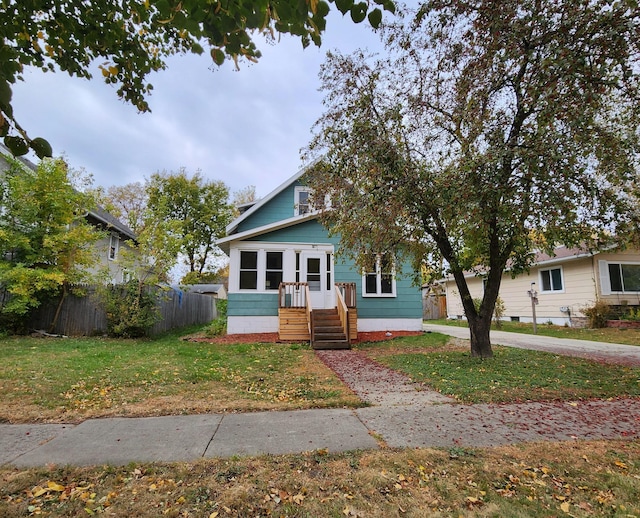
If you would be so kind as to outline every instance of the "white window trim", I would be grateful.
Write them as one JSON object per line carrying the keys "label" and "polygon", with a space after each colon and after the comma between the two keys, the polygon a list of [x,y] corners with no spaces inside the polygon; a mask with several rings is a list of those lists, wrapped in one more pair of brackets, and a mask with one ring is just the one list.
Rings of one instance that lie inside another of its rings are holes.
{"label": "white window trim", "polygon": [[[238,252],[238,266],[235,280],[237,284],[238,290],[240,292],[249,292],[251,293],[259,291],[260,281],[260,251],[253,249],[246,249]],[[255,271],[251,269],[242,270],[241,265],[241,252],[257,252],[256,265],[256,289],[240,289],[240,275],[242,271]],[[263,285],[265,275],[263,270]],[[264,262],[266,267],[266,259],[262,262]]]}
{"label": "white window trim", "polygon": [[[113,261],[117,260],[118,255],[119,251],[119,246],[120,240],[118,234],[111,233],[109,238],[109,242],[107,251],[107,255],[109,260]],[[113,250],[113,256],[112,253],[112,248]],[[115,243],[115,246],[112,244]]]}
{"label": "white window trim", "polygon": [[[310,250],[334,254],[334,249],[333,245],[319,245],[295,243],[286,244],[280,243],[252,242],[253,243],[246,242],[239,246],[231,250],[231,263],[235,266],[230,273],[228,293],[275,294],[279,293],[277,289],[271,290],[265,289],[266,279],[266,252],[283,252],[283,282],[295,282],[295,253]],[[258,272],[257,281],[257,289],[240,289],[239,285],[240,265],[240,251],[253,251],[258,252],[257,265]]]}
{"label": "white window trim", "polygon": [[311,204],[309,203],[307,212],[301,213],[300,210],[300,193],[307,193],[310,195],[312,194],[312,190],[310,188],[303,186],[296,186],[294,190],[294,215],[299,216],[305,214],[309,214],[315,212],[315,211]]}
{"label": "white window trim", "polygon": [[625,290],[621,291],[616,291],[611,288],[611,281],[609,269],[609,265],[613,264],[620,265],[633,265],[640,266],[640,263],[632,261],[619,261],[613,260],[611,261],[599,261],[600,265],[600,271],[602,282],[601,290],[603,295],[612,294],[621,294],[619,295],[628,294],[636,294],[640,293],[640,291],[629,291]]}
{"label": "white window trim", "polygon": [[[543,268],[539,269],[538,274],[539,289],[539,293],[544,294],[560,294],[565,293],[565,283],[564,272],[562,266],[551,266],[553,267]],[[552,289],[548,290],[544,290],[544,286],[542,276],[542,272],[547,271],[551,271],[554,270],[560,270],[560,277],[562,285],[562,289],[558,290],[554,290]]]}
{"label": "white window trim", "polygon": [[363,298],[397,298],[395,263],[392,267],[391,273],[392,277],[391,282],[391,293],[381,293],[382,287],[381,288],[382,280],[382,274],[380,262],[381,257],[378,253],[376,256],[376,293],[366,293],[366,276],[372,272],[362,271],[362,285],[361,290]]}
{"label": "white window trim", "polygon": [[[314,191],[310,187],[304,186],[296,186],[294,189],[294,215],[298,216],[302,215],[299,210],[300,202],[300,193],[304,192],[309,193],[310,197],[312,196]],[[302,214],[313,214],[319,212],[319,209],[310,201],[308,211]],[[331,200],[328,194],[323,200],[325,209],[331,208]],[[315,200],[316,202],[319,200]]]}

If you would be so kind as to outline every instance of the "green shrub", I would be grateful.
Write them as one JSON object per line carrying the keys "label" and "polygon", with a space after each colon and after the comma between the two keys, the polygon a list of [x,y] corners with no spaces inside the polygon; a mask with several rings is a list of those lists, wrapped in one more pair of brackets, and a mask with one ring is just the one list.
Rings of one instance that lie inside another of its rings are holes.
{"label": "green shrub", "polygon": [[593,306],[583,308],[581,312],[589,318],[589,327],[594,329],[606,327],[611,314],[611,307],[604,301],[598,298]]}
{"label": "green shrub", "polygon": [[640,321],[640,307],[633,307],[629,308],[628,312],[620,317],[621,320],[634,321]]}
{"label": "green shrub", "polygon": [[99,291],[99,298],[107,317],[107,334],[112,337],[123,338],[134,338],[146,336],[159,317],[159,313],[156,292],[151,288],[147,287],[135,280],[123,284],[114,286],[109,284]]}
{"label": "green shrub", "polygon": [[205,329],[205,336],[210,337],[221,336],[226,334],[227,316],[227,300],[222,300],[220,299],[216,301],[217,316],[215,320]]}

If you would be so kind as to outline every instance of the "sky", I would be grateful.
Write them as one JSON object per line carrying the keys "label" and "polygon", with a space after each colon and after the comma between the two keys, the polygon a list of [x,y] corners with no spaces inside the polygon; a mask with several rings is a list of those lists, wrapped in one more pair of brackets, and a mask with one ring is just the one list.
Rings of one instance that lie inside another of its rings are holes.
{"label": "sky", "polygon": [[299,151],[311,141],[313,123],[324,113],[318,73],[329,49],[349,53],[361,47],[377,53],[382,48],[378,36],[366,21],[355,25],[348,16],[344,17],[334,8],[329,17],[321,49],[314,46],[303,49],[299,39],[283,35],[278,43],[270,44],[258,36],[256,42],[263,55],[257,64],[243,63],[237,72],[232,62],[227,62],[220,68],[213,66],[210,55],[172,57],[166,70],[152,75],[153,93],[148,99],[152,112],[144,114],[118,98],[115,87],[104,83],[98,73],[91,81],[69,77],[65,72],[43,73],[38,70],[26,70],[24,82],[13,86],[14,115],[32,139],[41,135],[51,143],[54,156],[64,156],[71,167],[91,175],[95,186],[123,185],[143,180],[156,172],[176,172],[183,167],[191,174],[199,171],[206,180],[221,180],[229,187],[231,194],[249,186],[255,186],[257,197],[265,196],[298,171],[302,165]]}

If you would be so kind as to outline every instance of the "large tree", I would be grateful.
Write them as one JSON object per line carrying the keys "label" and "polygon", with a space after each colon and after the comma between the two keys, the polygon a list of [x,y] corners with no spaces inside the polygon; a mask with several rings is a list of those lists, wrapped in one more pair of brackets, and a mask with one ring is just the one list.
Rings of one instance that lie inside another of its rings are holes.
{"label": "large tree", "polygon": [[[44,138],[30,138],[15,118],[11,102],[11,85],[23,78],[24,67],[36,67],[46,71],[64,71],[73,76],[89,79],[98,68],[105,81],[118,87],[118,96],[143,111],[150,110],[146,98],[152,87],[148,80],[149,73],[166,68],[166,57],[179,53],[201,54],[207,50],[215,64],[220,65],[230,56],[237,64],[240,58],[255,62],[261,55],[254,41],[255,34],[275,39],[275,33],[288,33],[300,37],[304,47],[312,43],[320,45],[330,7],[324,0],[219,1],[203,0],[123,0],[119,1],[37,0],[0,0],[0,134],[14,154],[21,155],[33,149],[39,157],[51,156],[51,147]],[[375,4],[391,12],[395,9],[392,0],[354,0],[335,0],[336,7],[344,14],[348,12],[355,23],[367,18],[373,27],[378,27],[383,12]]]}
{"label": "large tree", "polygon": [[96,189],[96,195],[106,210],[128,226],[137,234],[141,232],[144,228],[144,220],[147,207],[147,194],[145,185],[141,182],[134,182],[123,185],[109,186],[106,190],[102,188]]}
{"label": "large tree", "polygon": [[[469,324],[472,356],[491,357],[490,325],[504,270],[519,273],[530,267],[536,249],[551,252],[558,243],[595,249],[612,243],[615,238],[636,235],[640,219],[638,197],[640,12],[636,2],[612,0],[429,0],[415,13],[384,31],[388,56],[376,61],[360,52],[350,56],[330,54],[321,72],[327,110],[318,122],[307,158],[323,156],[314,166],[311,181],[317,192],[331,195],[333,209],[325,213],[326,222],[341,235],[346,249],[375,251],[408,250],[416,260],[426,259],[436,266],[442,262],[455,279]],[[464,277],[469,271],[485,277],[484,298],[476,309]]]}
{"label": "large tree", "polygon": [[90,270],[99,261],[91,245],[104,236],[86,221],[85,214],[95,203],[93,199],[75,188],[77,179],[62,160],[43,160],[35,171],[16,160],[8,159],[10,167],[0,175],[1,192],[0,209],[0,323],[7,328],[18,329],[23,323],[30,311],[36,308],[45,300],[58,297],[59,305],[50,328],[54,328],[61,306],[70,289],[74,285],[90,282],[93,278]]}
{"label": "large tree", "polygon": [[233,217],[234,209],[229,203],[229,190],[222,181],[206,181],[198,171],[191,177],[184,168],[177,173],[156,173],[151,176],[146,187],[148,196],[147,217],[151,221],[174,221],[181,244],[181,253],[185,256],[189,271],[201,274],[209,267],[218,250],[215,245],[215,241],[224,236],[226,227]]}

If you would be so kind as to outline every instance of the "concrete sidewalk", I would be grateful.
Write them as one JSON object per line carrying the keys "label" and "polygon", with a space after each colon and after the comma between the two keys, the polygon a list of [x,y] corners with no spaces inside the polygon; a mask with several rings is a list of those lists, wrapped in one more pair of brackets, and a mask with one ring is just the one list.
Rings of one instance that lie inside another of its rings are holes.
{"label": "concrete sidewalk", "polygon": [[[491,343],[512,347],[549,352],[592,359],[599,359],[613,363],[617,363],[640,366],[640,346],[610,343],[573,339],[568,339],[491,330]],[[469,329],[465,327],[450,326],[425,323],[422,328],[426,331],[437,332],[458,338],[469,339]]]}
{"label": "concrete sidewalk", "polygon": [[193,461],[201,458],[296,453],[325,449],[331,452],[380,448],[382,444],[392,447],[475,447],[534,441],[558,441],[562,440],[640,438],[640,399],[625,399],[610,401],[535,403],[502,405],[416,404],[371,407],[353,410],[339,409],[156,417],[91,419],[77,425],[0,425],[0,464],[8,463],[22,468],[49,465],[123,465],[133,462],[154,462]]}

